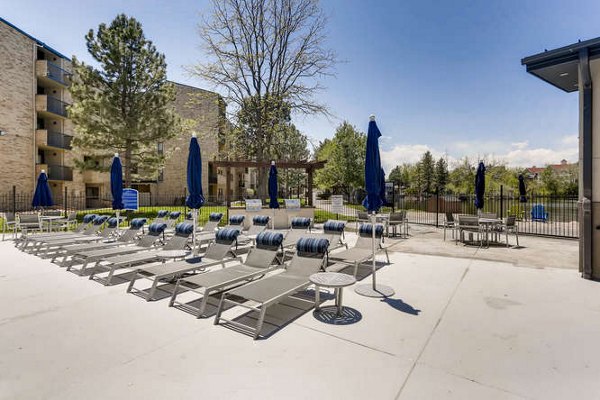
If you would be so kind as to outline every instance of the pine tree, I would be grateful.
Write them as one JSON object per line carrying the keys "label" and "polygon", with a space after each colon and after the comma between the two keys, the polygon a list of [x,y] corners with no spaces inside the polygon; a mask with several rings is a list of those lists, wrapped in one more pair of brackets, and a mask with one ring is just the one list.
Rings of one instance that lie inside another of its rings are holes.
{"label": "pine tree", "polygon": [[420,188],[421,191],[426,194],[431,194],[434,187],[434,183],[435,163],[432,155],[430,151],[426,151],[423,155],[418,165]]}
{"label": "pine tree", "polygon": [[[167,81],[165,58],[144,35],[141,23],[120,13],[110,25],[100,24],[97,31],[90,30],[85,37],[89,53],[98,65],[98,69],[73,58],[74,80],[70,90],[74,101],[68,112],[77,132],[72,144],[83,154],[100,158],[108,157],[115,152],[121,153],[125,175],[124,184],[130,187],[132,180],[154,178],[164,163],[165,155],[158,151],[158,143],[167,141],[180,133],[183,125],[171,106],[176,97],[173,84]],[[87,163],[80,160],[77,164],[80,169],[100,169],[95,163]]]}
{"label": "pine tree", "polygon": [[447,164],[444,158],[440,157],[435,165],[434,182],[435,188],[438,193],[444,193],[445,189],[448,182],[449,174]]}

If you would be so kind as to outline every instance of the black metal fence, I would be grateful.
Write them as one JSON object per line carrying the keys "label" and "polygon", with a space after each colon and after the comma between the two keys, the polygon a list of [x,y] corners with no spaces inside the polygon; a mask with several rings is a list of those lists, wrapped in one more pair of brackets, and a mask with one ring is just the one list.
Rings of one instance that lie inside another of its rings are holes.
{"label": "black metal fence", "polygon": [[[520,233],[544,236],[579,238],[578,202],[576,196],[557,196],[528,193],[527,202],[520,202],[519,197],[512,194],[490,193],[485,195],[483,212],[492,213],[501,218],[511,215],[517,216]],[[405,210],[409,223],[442,226],[446,217],[444,213],[476,215],[478,211],[474,205],[474,196],[434,195],[426,197],[395,196],[394,201],[382,209],[383,213]],[[159,210],[180,211],[182,220],[189,210],[185,204],[185,194],[153,196],[149,193],[140,193],[140,206],[138,210],[124,212],[128,219],[138,217],[154,218]],[[110,197],[93,199],[64,193],[54,199],[55,204],[52,208],[64,211],[78,211],[81,217],[86,213],[113,214]],[[334,209],[330,200],[317,200],[315,202],[315,223],[321,223],[329,219],[356,221],[359,213],[365,211],[361,205],[345,201],[342,209]],[[14,190],[10,192],[0,193],[0,212],[31,212],[32,193],[18,193]],[[208,218],[210,212],[220,212],[227,216],[227,205],[223,199],[206,197],[206,202],[199,215],[201,222]],[[231,199],[231,205],[244,207],[244,199]],[[306,204],[305,198],[301,203]]]}

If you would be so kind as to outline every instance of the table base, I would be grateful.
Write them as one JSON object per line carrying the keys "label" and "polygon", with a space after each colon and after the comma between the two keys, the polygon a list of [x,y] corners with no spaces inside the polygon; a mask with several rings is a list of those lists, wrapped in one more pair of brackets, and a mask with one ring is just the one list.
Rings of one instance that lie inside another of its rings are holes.
{"label": "table base", "polygon": [[390,297],[394,295],[395,291],[390,287],[383,285],[376,285],[375,290],[372,284],[364,284],[356,287],[355,292],[360,295],[368,297],[377,298]]}

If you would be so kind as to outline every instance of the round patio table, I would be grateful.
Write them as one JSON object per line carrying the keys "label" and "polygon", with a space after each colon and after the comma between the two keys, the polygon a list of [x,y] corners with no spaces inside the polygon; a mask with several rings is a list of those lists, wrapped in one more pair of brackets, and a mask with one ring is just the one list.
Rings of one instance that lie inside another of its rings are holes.
{"label": "round patio table", "polygon": [[344,287],[350,286],[357,282],[353,276],[347,274],[335,272],[321,272],[310,275],[309,280],[316,286],[315,295],[315,310],[320,311],[320,287],[335,288],[335,304],[337,308],[337,317],[342,317],[342,291]]}

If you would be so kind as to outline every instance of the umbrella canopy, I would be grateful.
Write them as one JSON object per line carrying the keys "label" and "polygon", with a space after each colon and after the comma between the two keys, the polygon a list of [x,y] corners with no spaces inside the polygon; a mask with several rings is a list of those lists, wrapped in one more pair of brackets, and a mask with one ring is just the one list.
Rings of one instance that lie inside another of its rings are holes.
{"label": "umbrella canopy", "polygon": [[381,198],[381,164],[378,140],[381,134],[373,117],[371,118],[368,129],[366,149],[365,170],[365,179],[367,196],[364,198],[363,205],[367,210],[367,211],[375,213],[379,210],[383,202]]}
{"label": "umbrella canopy", "polygon": [[111,193],[113,198],[112,205],[113,210],[120,210],[124,208],[123,199],[123,188],[122,169],[122,165],[118,153],[116,153],[113,159],[111,167],[110,178]]}
{"label": "umbrella canopy", "polygon": [[484,205],[485,181],[485,167],[483,162],[480,162],[477,171],[475,179],[475,205],[477,209],[483,209]]}
{"label": "umbrella canopy", "polygon": [[526,188],[523,175],[519,175],[518,179],[519,181],[519,194],[520,196],[519,201],[524,203],[527,202],[526,192]]}
{"label": "umbrella canopy", "polygon": [[382,201],[382,206],[385,206],[387,202],[386,201],[386,192],[385,177],[385,173],[383,169],[384,168],[381,168],[380,177],[380,183],[381,187],[380,188],[380,197]]}
{"label": "umbrella canopy", "polygon": [[268,189],[270,200],[269,204],[269,208],[275,209],[279,208],[279,204],[277,200],[278,196],[277,172],[277,170],[274,162],[272,162],[269,173],[268,184]]}
{"label": "umbrella canopy", "polygon": [[203,196],[202,185],[202,166],[200,148],[198,141],[195,135],[193,135],[190,142],[187,167],[187,185],[189,193],[185,204],[192,209],[199,209],[204,204],[205,200]]}
{"label": "umbrella canopy", "polygon": [[50,188],[48,182],[48,177],[43,169],[38,177],[36,188],[32,202],[32,207],[49,207],[54,205]]}

